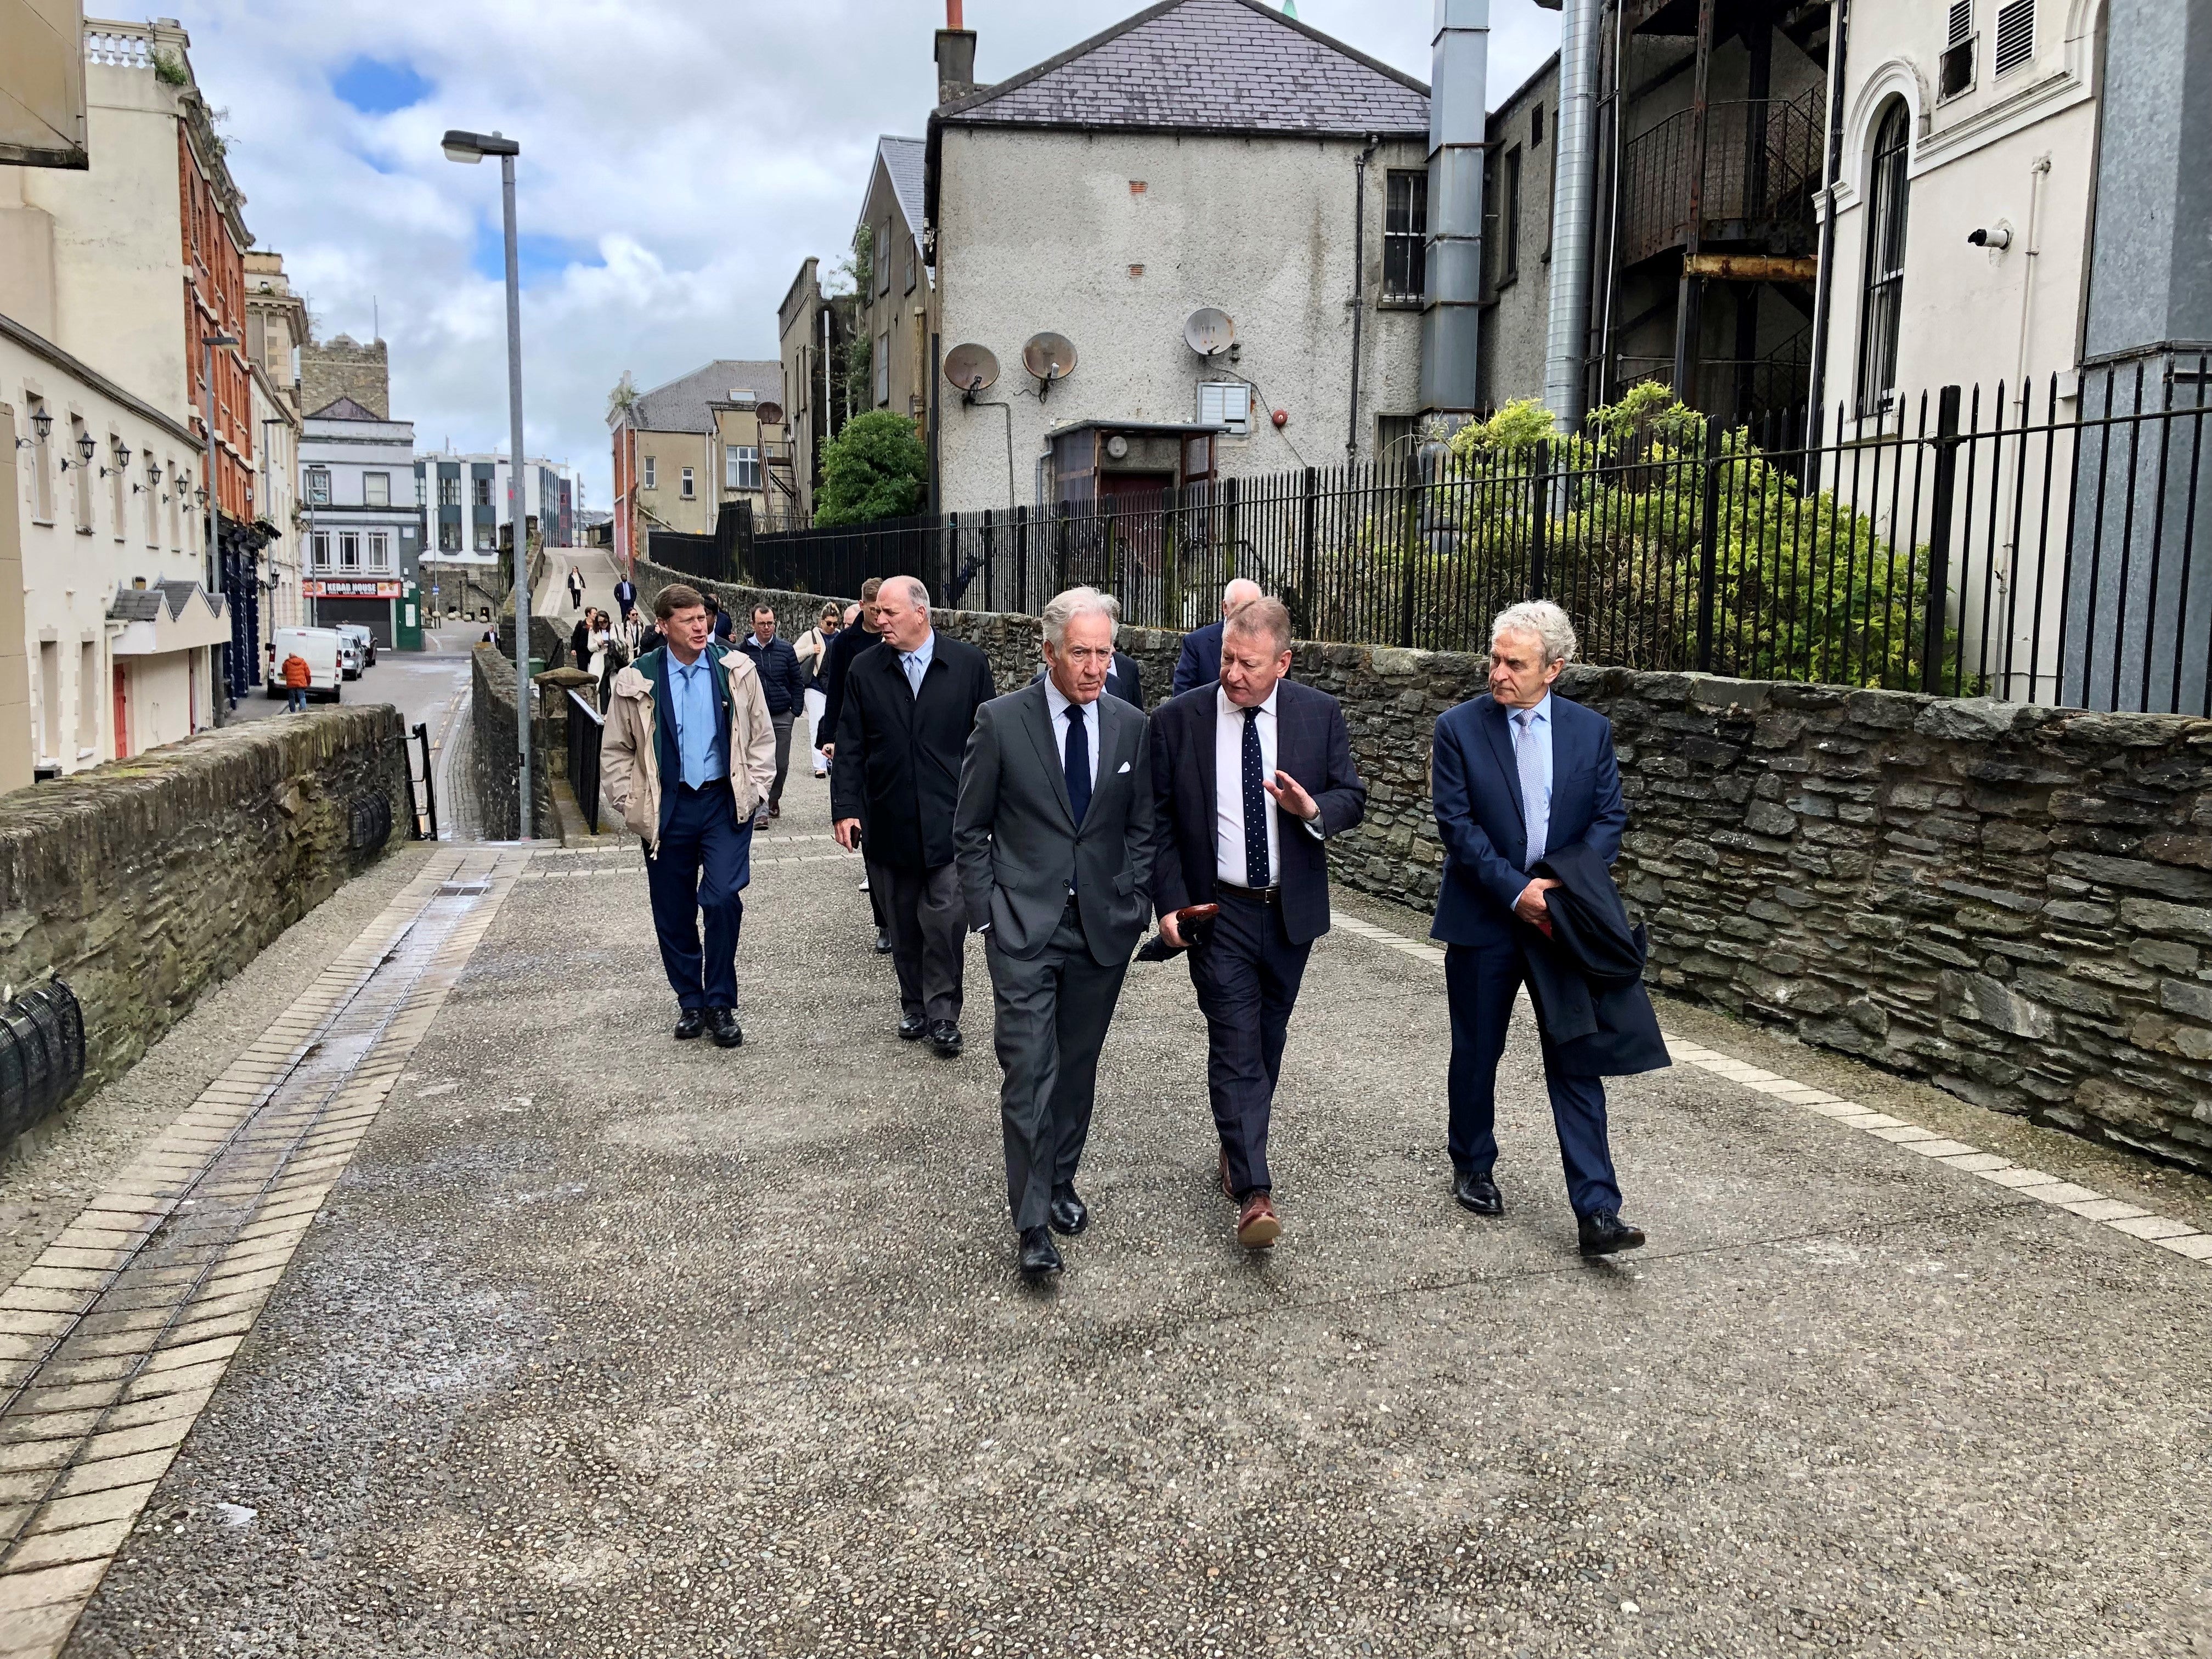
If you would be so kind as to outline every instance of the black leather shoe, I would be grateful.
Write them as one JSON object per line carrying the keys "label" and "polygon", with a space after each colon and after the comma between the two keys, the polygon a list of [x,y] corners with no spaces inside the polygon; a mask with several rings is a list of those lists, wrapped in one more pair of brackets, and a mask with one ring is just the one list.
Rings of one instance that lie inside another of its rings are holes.
{"label": "black leather shoe", "polygon": [[1455,1200],[1462,1207],[1476,1214],[1492,1217],[1503,1215],[1504,1207],[1501,1193],[1488,1171],[1461,1170],[1455,1175],[1454,1191]]}
{"label": "black leather shoe", "polygon": [[1050,1229],[1064,1236],[1073,1237],[1080,1235],[1087,1227],[1090,1218],[1087,1206],[1072,1185],[1054,1188],[1048,1209]]}
{"label": "black leather shoe", "polygon": [[1019,1269],[1024,1278],[1035,1280],[1064,1271],[1064,1262],[1051,1238],[1048,1228],[1044,1225],[1023,1230],[1020,1235]]}
{"label": "black leather shoe", "polygon": [[925,1017],[918,1013],[902,1015],[897,1029],[897,1034],[902,1041],[916,1041],[928,1034],[928,1025]]}
{"label": "black leather shoe", "polygon": [[892,952],[893,947],[887,929],[878,928],[874,945],[874,952],[880,955],[887,955]]}
{"label": "black leather shoe", "polygon": [[1642,1247],[1647,1242],[1644,1231],[1623,1221],[1616,1212],[1604,1211],[1578,1218],[1579,1254],[1585,1257],[1601,1256]]}
{"label": "black leather shoe", "polygon": [[963,1052],[963,1040],[958,1025],[948,1021],[936,1023],[930,1027],[929,1036],[933,1049],[939,1057],[948,1059],[956,1058]]}
{"label": "black leather shoe", "polygon": [[733,1009],[717,1008],[708,1011],[708,1024],[715,1046],[726,1048],[741,1046],[744,1038]]}
{"label": "black leather shoe", "polygon": [[678,1041],[698,1037],[705,1029],[706,1015],[704,1010],[692,1009],[682,1009],[674,1027],[673,1035]]}

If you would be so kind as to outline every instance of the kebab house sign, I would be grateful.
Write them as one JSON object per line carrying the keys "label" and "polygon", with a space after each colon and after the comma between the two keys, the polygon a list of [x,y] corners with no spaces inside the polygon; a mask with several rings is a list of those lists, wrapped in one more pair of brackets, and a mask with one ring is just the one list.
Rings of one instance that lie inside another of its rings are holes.
{"label": "kebab house sign", "polygon": [[330,578],[306,580],[301,585],[304,596],[314,598],[378,599],[395,599],[403,597],[403,583],[396,580]]}

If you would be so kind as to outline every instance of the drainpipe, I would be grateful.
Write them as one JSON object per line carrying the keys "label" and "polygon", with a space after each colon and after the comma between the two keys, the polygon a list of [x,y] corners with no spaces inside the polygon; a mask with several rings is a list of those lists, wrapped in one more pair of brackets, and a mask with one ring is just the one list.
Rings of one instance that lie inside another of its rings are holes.
{"label": "drainpipe", "polygon": [[1823,440],[1828,339],[1833,295],[1835,223],[1844,135],[1843,91],[1850,17],[1850,0],[1832,0],[1827,88],[1829,132],[1823,189],[1808,399],[1807,444],[1811,454],[1805,475],[1808,496],[1819,492],[1820,450]]}
{"label": "drainpipe", "polygon": [[1370,134],[1355,163],[1355,234],[1352,303],[1353,321],[1349,376],[1351,387],[1346,453],[1347,466],[1355,462],[1359,429],[1360,365],[1364,316],[1364,174],[1380,141]]}
{"label": "drainpipe", "polygon": [[1486,134],[1486,82],[1490,0],[1437,0],[1432,46],[1425,301],[1423,319],[1420,387],[1422,408],[1436,413],[1471,413],[1479,407],[1480,310],[1482,247],[1483,160]]}
{"label": "drainpipe", "polygon": [[1579,430],[1585,411],[1587,349],[1595,209],[1595,99],[1601,0],[1565,0],[1555,129],[1553,227],[1547,330],[1545,401],[1562,429],[1570,434]]}

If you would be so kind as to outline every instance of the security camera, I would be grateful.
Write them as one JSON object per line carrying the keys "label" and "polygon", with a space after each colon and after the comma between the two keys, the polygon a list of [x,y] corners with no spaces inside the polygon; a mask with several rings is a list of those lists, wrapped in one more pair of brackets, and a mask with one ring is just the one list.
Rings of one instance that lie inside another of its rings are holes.
{"label": "security camera", "polygon": [[2000,225],[1994,228],[1974,229],[1967,239],[1970,245],[2000,251],[2007,250],[2011,245],[2014,235],[2008,228]]}

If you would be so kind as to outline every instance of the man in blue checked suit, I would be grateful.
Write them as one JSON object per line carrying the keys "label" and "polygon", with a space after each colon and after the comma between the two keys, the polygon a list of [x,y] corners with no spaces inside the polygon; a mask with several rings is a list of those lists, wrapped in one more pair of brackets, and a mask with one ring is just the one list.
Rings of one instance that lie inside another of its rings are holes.
{"label": "man in blue checked suit", "polygon": [[[1518,989],[1527,971],[1524,955],[1549,929],[1546,895],[1561,884],[1531,872],[1540,860],[1580,843],[1608,866],[1617,859],[1626,816],[1609,721],[1594,711],[1553,695],[1553,685],[1577,645],[1569,617],[1555,605],[1537,600],[1509,606],[1493,623],[1489,693],[1449,709],[1436,723],[1432,751],[1432,799],[1447,860],[1431,936],[1444,944],[1452,1040],[1449,1079],[1449,1143],[1457,1201],[1477,1215],[1502,1215],[1502,1196],[1493,1177],[1495,1080]],[[1605,1091],[1598,1076],[1583,1074],[1543,1036],[1546,1079],[1583,1255],[1605,1255],[1643,1245],[1644,1234],[1620,1219],[1621,1199],[1607,1143]]]}

